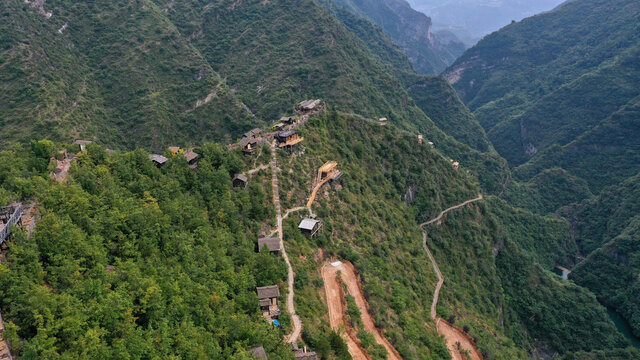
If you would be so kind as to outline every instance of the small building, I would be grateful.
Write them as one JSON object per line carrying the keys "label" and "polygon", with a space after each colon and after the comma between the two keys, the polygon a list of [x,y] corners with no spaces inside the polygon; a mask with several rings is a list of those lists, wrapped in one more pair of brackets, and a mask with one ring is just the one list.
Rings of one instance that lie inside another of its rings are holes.
{"label": "small building", "polygon": [[246,187],[248,183],[248,179],[245,175],[241,174],[237,174],[233,177],[232,181],[232,185],[235,187]]}
{"label": "small building", "polygon": [[281,250],[281,245],[280,241],[278,237],[261,237],[259,238],[258,239],[258,248],[259,252],[263,250],[261,249],[266,245],[270,253],[274,254],[274,255],[278,256]]}
{"label": "small building", "polygon": [[275,137],[278,142],[278,146],[281,148],[286,147],[290,147],[294,146],[304,140],[304,138],[298,135],[297,131],[293,130],[289,130],[278,133]]}
{"label": "small building", "polygon": [[275,124],[271,127],[274,129],[278,131],[280,131],[287,125],[281,122],[279,122]]}
{"label": "small building", "polygon": [[174,156],[180,153],[180,148],[175,146],[173,146],[168,148],[172,155]]}
{"label": "small building", "polygon": [[276,285],[257,287],[256,289],[259,300],[259,305],[262,311],[264,316],[268,318],[278,318],[280,314],[280,311],[277,299],[280,295],[278,286]]}
{"label": "small building", "polygon": [[294,350],[294,355],[296,359],[309,360],[318,360],[317,354],[316,353],[311,351],[307,351],[306,347],[306,345],[304,349],[300,349]]}
{"label": "small building", "polygon": [[298,109],[303,112],[305,113],[314,112],[318,110],[319,110],[322,101],[319,99],[315,99],[317,100],[307,100],[303,101],[298,104]]}
{"label": "small building", "polygon": [[427,143],[432,147],[434,147],[434,143],[430,141]]}
{"label": "small building", "polygon": [[241,149],[244,154],[252,154],[257,146],[258,142],[258,139],[249,137],[246,137],[241,140],[240,145]]}
{"label": "small building", "polygon": [[168,160],[167,158],[161,155],[157,154],[150,154],[149,157],[152,162],[156,165],[156,167],[160,168],[165,165]]}
{"label": "small building", "polygon": [[256,359],[267,360],[268,360],[266,353],[263,346],[258,346],[250,349],[249,351]]}
{"label": "small building", "polygon": [[78,145],[80,151],[85,151],[88,144],[92,143],[92,141],[84,140],[75,140],[74,143],[74,145]]}
{"label": "small building", "polygon": [[301,232],[310,237],[312,237],[317,233],[321,226],[322,225],[321,221],[315,219],[309,218],[304,218],[300,223],[298,227],[301,231]]}
{"label": "small building", "polygon": [[459,168],[459,164],[460,166],[459,162],[453,162],[452,165],[455,170],[458,170]]}
{"label": "small building", "polygon": [[183,155],[189,164],[189,167],[193,169],[197,167],[197,161],[199,157],[199,155],[192,150],[194,149],[189,149],[185,151],[184,150]]}
{"label": "small building", "polygon": [[261,130],[260,128],[256,128],[254,129],[253,129],[243,135],[243,138],[252,138],[254,139],[259,137]]}
{"label": "small building", "polygon": [[336,169],[337,162],[333,161],[329,161],[319,168],[316,180],[316,183],[319,183],[323,181],[331,181],[331,183],[338,182],[341,177],[342,177],[343,173]]}
{"label": "small building", "polygon": [[423,137],[420,133],[418,136],[418,144],[422,144],[423,140]]}
{"label": "small building", "polygon": [[378,119],[379,125],[383,126],[387,125],[388,121],[389,120],[385,117]]}

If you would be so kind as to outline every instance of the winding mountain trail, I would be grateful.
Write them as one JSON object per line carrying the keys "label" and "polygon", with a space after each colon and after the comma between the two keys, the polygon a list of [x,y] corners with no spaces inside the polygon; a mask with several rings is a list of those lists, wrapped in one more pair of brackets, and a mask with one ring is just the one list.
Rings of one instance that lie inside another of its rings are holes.
{"label": "winding mountain trail", "polygon": [[[476,360],[483,360],[482,356],[473,343],[472,339],[465,332],[446,321],[437,317],[436,309],[440,291],[444,282],[444,278],[432,254],[427,245],[427,233],[424,229],[424,226],[439,222],[446,213],[483,199],[483,195],[481,194],[477,197],[441,211],[438,216],[420,225],[423,237],[423,247],[432,263],[434,269],[438,277],[438,281],[435,289],[430,312],[432,319],[436,322],[436,326],[438,333],[444,336],[446,340],[447,346],[452,356],[453,360],[463,360],[467,359]],[[462,355],[461,350],[467,354]]]}
{"label": "winding mountain trail", "polygon": [[288,270],[288,290],[286,303],[287,305],[287,309],[291,317],[293,328],[293,330],[291,334],[287,336],[287,343],[296,343],[301,333],[302,325],[300,318],[295,312],[294,297],[294,284],[295,276],[288,256],[285,247],[283,239],[283,230],[282,225],[283,219],[281,211],[277,174],[278,170],[277,163],[276,149],[274,144],[272,144],[272,160],[270,164],[272,171],[272,178],[273,200],[276,209],[277,221],[277,231],[281,247],[281,253],[286,263]]}
{"label": "winding mountain trail", "polygon": [[[350,295],[352,295],[359,310],[360,310],[362,322],[366,331],[374,335],[376,342],[386,348],[389,360],[403,360],[399,353],[376,326],[373,318],[369,312],[369,307],[361,288],[361,282],[359,278],[356,274],[353,265],[349,262],[340,262],[332,263],[326,262],[322,268],[322,274],[329,311],[331,328],[337,331],[341,324],[348,325],[345,315],[345,310],[343,304],[342,287],[337,275],[340,271],[340,278],[347,288]],[[350,354],[356,359],[366,359],[371,358],[356,340],[352,338],[353,334],[348,333],[343,336],[347,342]]]}
{"label": "winding mountain trail", "polygon": [[252,175],[257,172],[261,170],[265,170],[270,167],[268,166],[270,165],[263,164],[261,165],[256,167],[252,169],[248,170],[247,174],[250,175]]}

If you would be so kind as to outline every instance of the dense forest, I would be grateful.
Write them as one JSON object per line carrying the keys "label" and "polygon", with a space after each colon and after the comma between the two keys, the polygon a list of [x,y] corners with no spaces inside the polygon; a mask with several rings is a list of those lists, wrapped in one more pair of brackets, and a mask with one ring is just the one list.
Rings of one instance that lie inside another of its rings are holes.
{"label": "dense forest", "polygon": [[[327,261],[344,260],[354,265],[376,327],[404,359],[449,359],[453,356],[429,311],[440,270],[444,279],[436,314],[470,337],[483,359],[638,359],[640,355],[606,313],[615,310],[640,335],[639,235],[639,129],[638,4],[630,0],[577,0],[490,34],[441,75],[423,75],[412,52],[418,46],[396,30],[405,21],[431,25],[403,2],[383,1],[198,1],[138,0],[127,2],[8,1],[0,4],[0,125],[0,206],[20,201],[34,216],[36,227],[15,227],[0,258],[0,308],[6,329],[2,334],[17,359],[254,359],[250,349],[262,345],[269,359],[295,359],[284,337],[296,327],[285,301],[290,284],[295,291],[294,304],[304,326],[296,344],[314,351],[320,359],[351,359],[343,329],[331,329],[321,269]],[[334,160],[343,176],[321,187],[310,211],[323,223],[320,232],[310,239],[297,226],[308,210],[291,211],[283,222],[283,243],[289,258],[258,250],[257,238],[278,231],[277,202],[283,212],[305,205],[320,166]],[[289,113],[300,100],[322,98],[324,110],[295,125],[303,141],[291,150],[271,147],[273,121]],[[353,296],[345,296],[346,314],[363,348],[373,359],[386,359],[385,349],[363,325]],[[277,327],[263,318],[255,287],[278,285],[282,311]],[[267,142],[246,155],[232,143],[257,126]],[[68,176],[59,182],[51,176],[63,148],[70,151]],[[424,227],[425,242],[419,225],[448,208],[480,195],[484,196]],[[167,148],[176,144],[198,154],[197,168]],[[422,57],[446,57],[433,41]],[[572,269],[568,281],[552,272],[558,264]],[[160,168],[149,159],[149,153],[163,154],[169,160]],[[84,151],[69,142],[79,138],[93,140]],[[236,174],[246,174],[248,186],[233,186]],[[385,23],[381,17],[392,9],[398,23]],[[440,267],[437,272],[424,247],[429,248]],[[274,201],[274,177],[278,180],[279,202]]]}

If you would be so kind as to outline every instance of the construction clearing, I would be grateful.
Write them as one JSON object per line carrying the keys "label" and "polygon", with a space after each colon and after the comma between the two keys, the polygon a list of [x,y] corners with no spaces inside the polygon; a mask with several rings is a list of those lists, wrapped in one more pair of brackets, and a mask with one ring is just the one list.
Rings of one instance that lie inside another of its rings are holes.
{"label": "construction clearing", "polygon": [[[348,322],[346,318],[346,308],[344,304],[344,292],[341,284],[344,283],[349,293],[353,297],[361,315],[361,319],[365,330],[373,335],[377,343],[383,346],[387,352],[387,359],[392,360],[401,360],[402,358],[396,349],[386,338],[380,329],[376,328],[375,321],[369,311],[369,306],[364,296],[361,286],[361,282],[352,264],[348,262],[335,261],[333,262],[326,262],[322,268],[322,274],[329,313],[330,325],[332,329],[340,333],[341,337],[345,340],[350,353],[355,360],[366,359],[371,359],[368,353],[362,347],[355,331],[350,331]],[[344,325],[345,331],[340,330]]]}

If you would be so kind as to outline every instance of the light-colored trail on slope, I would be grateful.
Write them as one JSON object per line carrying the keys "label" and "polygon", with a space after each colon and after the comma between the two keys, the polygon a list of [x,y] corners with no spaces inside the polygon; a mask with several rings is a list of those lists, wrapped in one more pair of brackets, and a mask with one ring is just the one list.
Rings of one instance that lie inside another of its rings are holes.
{"label": "light-colored trail on slope", "polygon": [[272,178],[273,200],[276,209],[277,221],[277,231],[281,247],[281,252],[288,269],[288,291],[286,303],[287,305],[287,309],[291,317],[293,328],[293,330],[291,334],[287,336],[287,343],[296,343],[301,333],[302,325],[300,318],[295,312],[294,297],[294,282],[295,276],[288,256],[284,245],[283,237],[282,218],[277,175],[278,170],[277,165],[276,149],[274,144],[272,146],[272,160],[270,164],[272,169]]}
{"label": "light-colored trail on slope", "polygon": [[[337,279],[337,272],[340,271],[341,278],[347,287],[349,294],[353,296],[356,304],[360,311],[363,324],[366,331],[374,335],[376,342],[386,348],[389,360],[403,360],[398,352],[375,325],[375,321],[369,312],[369,307],[361,288],[360,281],[355,272],[353,265],[348,262],[342,262],[338,267],[326,262],[322,269],[322,273],[330,314],[331,325],[334,330],[339,326],[339,320],[346,325],[346,320],[344,317],[344,309],[342,309],[342,299],[336,296],[336,287],[340,290],[340,284]],[[357,351],[353,352],[349,351],[355,359],[359,356]]]}
{"label": "light-colored trail on slope", "polygon": [[327,182],[333,178],[325,177],[327,178],[322,179],[313,189],[311,194],[306,205],[306,206],[311,212],[311,207],[313,203],[315,200],[318,190]]}
{"label": "light-colored trail on slope", "polygon": [[[435,322],[439,334],[443,335],[446,340],[447,346],[452,356],[453,360],[464,360],[468,358],[472,360],[483,360],[482,356],[473,343],[469,336],[463,331],[442,319],[437,317],[436,309],[440,291],[444,282],[444,278],[432,254],[427,245],[427,233],[423,227],[430,224],[440,221],[444,215],[450,211],[460,208],[469,204],[483,199],[482,193],[479,196],[444,210],[435,218],[421,224],[420,225],[423,237],[423,248],[427,253],[430,260],[437,275],[438,279],[435,290],[430,311],[430,315]],[[463,356],[458,348],[458,345],[469,354],[467,356]]]}

